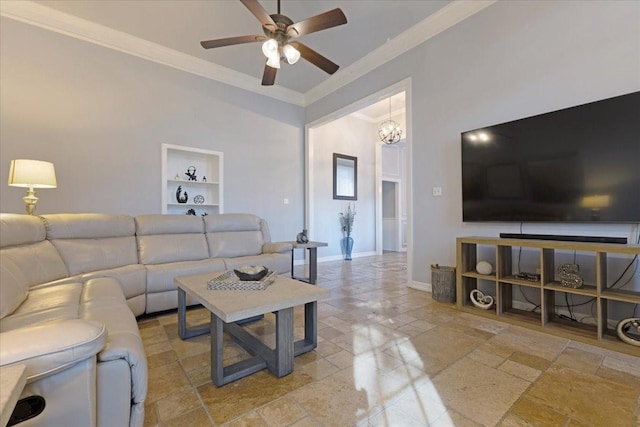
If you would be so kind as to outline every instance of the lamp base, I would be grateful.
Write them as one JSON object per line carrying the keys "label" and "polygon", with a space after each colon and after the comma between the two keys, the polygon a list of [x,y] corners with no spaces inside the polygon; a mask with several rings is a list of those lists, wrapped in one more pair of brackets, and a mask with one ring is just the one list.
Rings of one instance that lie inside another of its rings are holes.
{"label": "lamp base", "polygon": [[23,197],[23,201],[25,202],[26,207],[26,211],[28,215],[34,215],[35,213],[36,205],[38,201],[38,197],[36,197],[36,191],[32,188],[31,188],[27,191],[27,195]]}

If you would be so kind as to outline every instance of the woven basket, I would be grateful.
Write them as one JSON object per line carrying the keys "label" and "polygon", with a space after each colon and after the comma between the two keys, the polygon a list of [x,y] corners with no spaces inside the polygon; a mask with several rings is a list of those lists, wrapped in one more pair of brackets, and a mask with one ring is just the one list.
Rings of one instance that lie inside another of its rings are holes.
{"label": "woven basket", "polygon": [[456,299],[455,267],[445,267],[437,265],[431,265],[432,281],[432,297],[435,301],[447,303],[454,303]]}

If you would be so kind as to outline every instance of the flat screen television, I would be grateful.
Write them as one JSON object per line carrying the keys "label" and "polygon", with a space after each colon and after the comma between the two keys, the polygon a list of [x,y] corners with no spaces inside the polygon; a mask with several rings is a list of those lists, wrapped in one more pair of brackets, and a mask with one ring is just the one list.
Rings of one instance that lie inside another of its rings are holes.
{"label": "flat screen television", "polygon": [[620,96],[518,120],[468,131],[461,133],[463,222],[575,222],[640,223],[640,91]]}

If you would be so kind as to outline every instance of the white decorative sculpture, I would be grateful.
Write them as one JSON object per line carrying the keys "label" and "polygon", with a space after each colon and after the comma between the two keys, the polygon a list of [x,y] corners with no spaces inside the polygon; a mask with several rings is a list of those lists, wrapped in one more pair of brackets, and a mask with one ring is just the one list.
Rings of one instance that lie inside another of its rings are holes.
{"label": "white decorative sculpture", "polygon": [[617,326],[617,333],[619,338],[626,343],[636,346],[640,346],[640,318],[628,318],[620,321]]}
{"label": "white decorative sculpture", "polygon": [[479,308],[487,310],[492,306],[494,302],[494,298],[490,295],[486,295],[481,291],[477,289],[471,290],[470,297],[473,305]]}
{"label": "white decorative sculpture", "polygon": [[488,261],[482,260],[476,264],[476,269],[477,273],[484,275],[489,275],[491,274],[493,270],[493,266]]}

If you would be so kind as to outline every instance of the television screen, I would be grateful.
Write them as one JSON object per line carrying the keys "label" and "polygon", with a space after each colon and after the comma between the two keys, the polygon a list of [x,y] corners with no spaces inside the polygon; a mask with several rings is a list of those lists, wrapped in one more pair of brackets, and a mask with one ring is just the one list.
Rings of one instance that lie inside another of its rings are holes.
{"label": "television screen", "polygon": [[463,222],[509,221],[514,222],[607,222],[611,223],[640,222],[640,91],[629,94],[518,120],[464,132],[461,136],[462,159]]}

